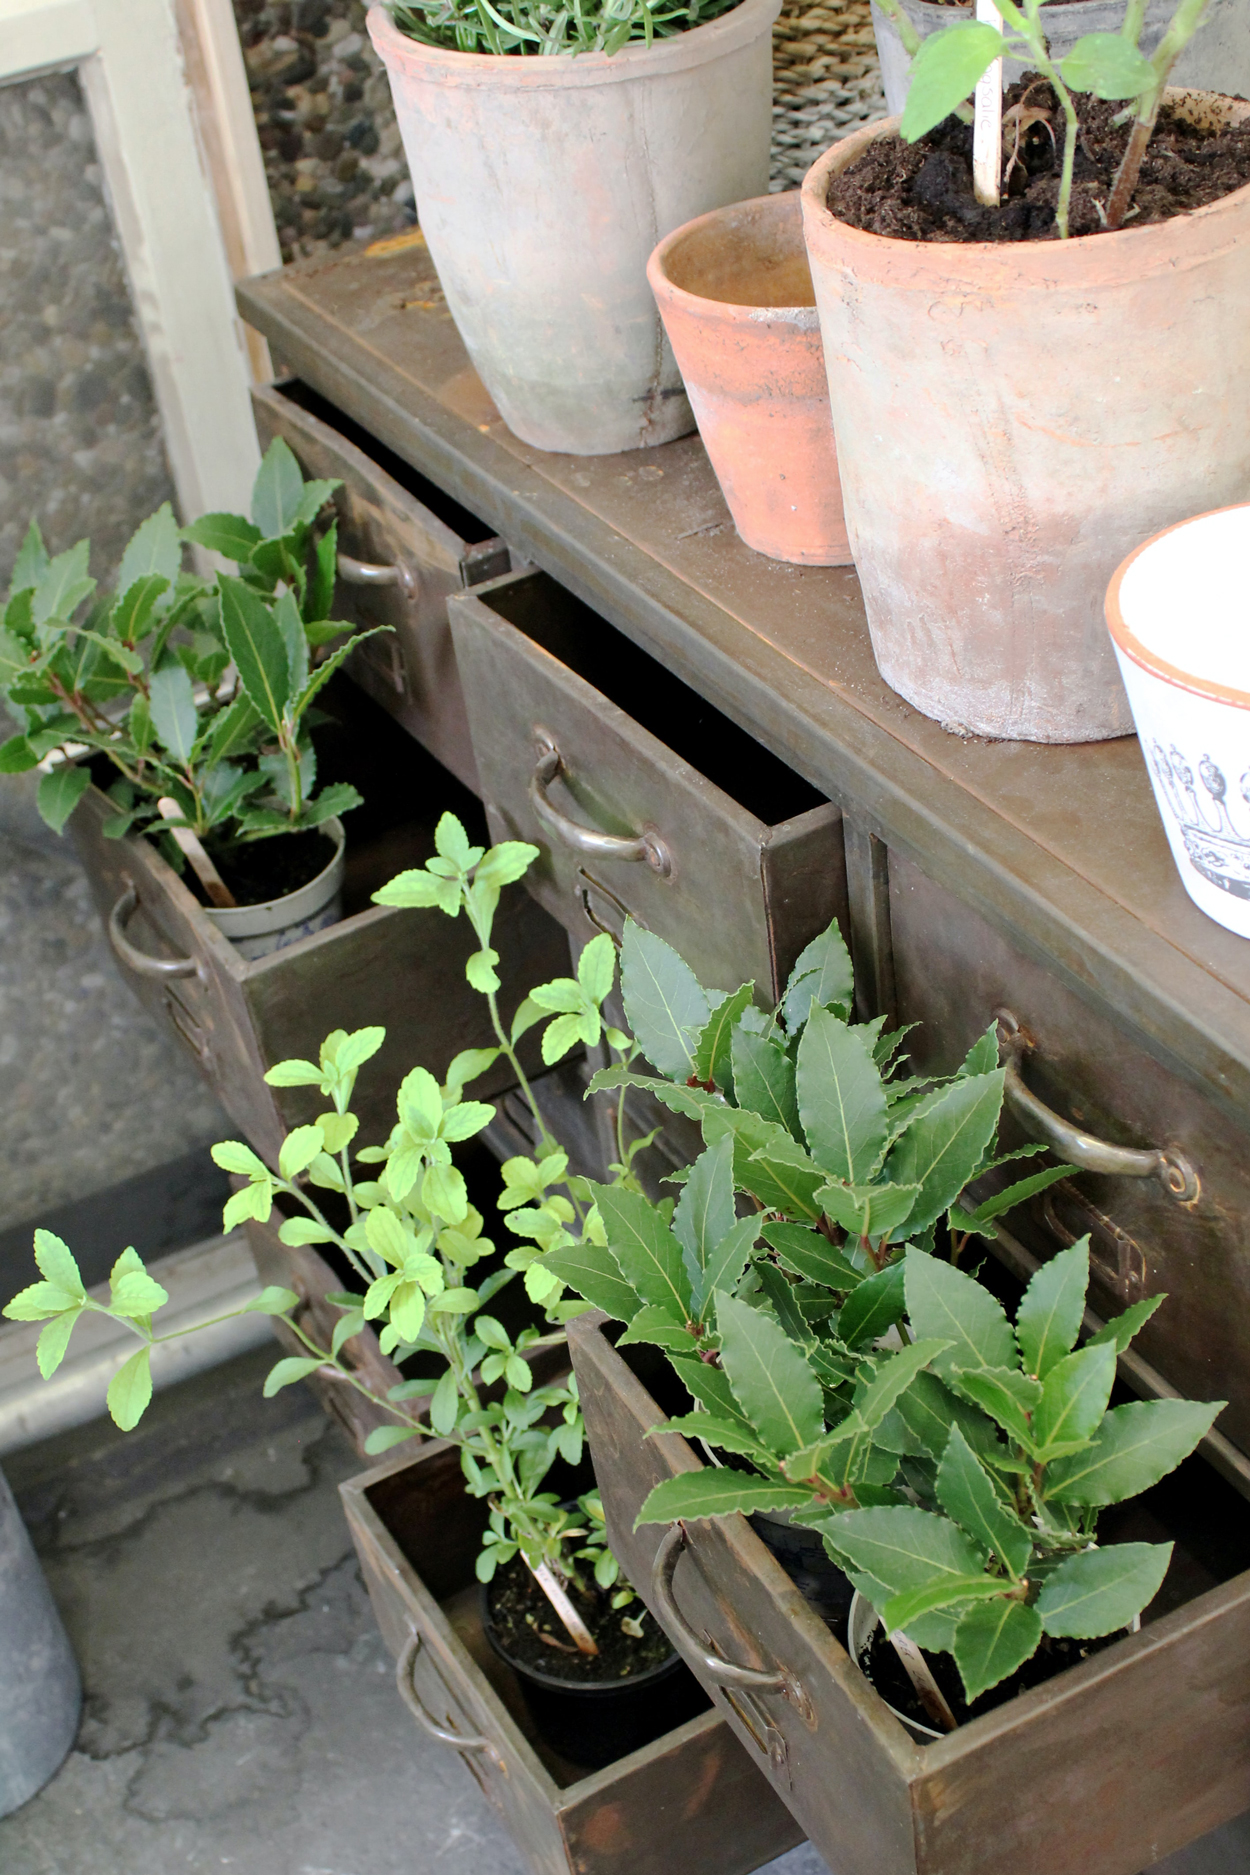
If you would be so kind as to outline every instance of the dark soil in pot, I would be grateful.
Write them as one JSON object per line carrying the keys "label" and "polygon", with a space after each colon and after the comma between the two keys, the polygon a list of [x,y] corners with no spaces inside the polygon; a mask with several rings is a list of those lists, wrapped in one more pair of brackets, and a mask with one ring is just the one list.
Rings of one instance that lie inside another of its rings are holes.
{"label": "dark soil in pot", "polygon": [[[279,835],[257,841],[218,847],[210,842],[206,848],[239,906],[263,904],[296,892],[323,872],[334,857],[335,844],[332,838],[317,828]],[[212,904],[194,870],[188,865],[182,875],[183,881],[202,904]]]}
{"label": "dark soil in pot", "polygon": [[[1005,122],[1004,199],[997,209],[976,203],[972,182],[972,128],[952,115],[913,145],[891,135],[877,140],[831,182],[827,205],[833,216],[851,226],[889,238],[927,242],[995,243],[1054,238],[1064,136],[1064,118],[1050,84],[1033,75],[1012,86],[1004,97],[1005,113],[1024,100],[1027,114],[1043,113],[1024,127],[1013,164],[1011,119]],[[1126,229],[1163,221],[1213,202],[1250,183],[1250,121],[1231,128],[1208,128],[1185,120],[1165,103],[1143,162]],[[1127,141],[1128,127],[1111,123],[1123,106],[1079,94],[1075,99],[1081,130],[1075,161],[1069,228],[1074,236],[1100,233],[1104,224],[1097,204],[1105,205]]]}
{"label": "dark soil in pot", "polygon": [[[536,1727],[547,1744],[566,1759],[589,1768],[601,1768],[661,1736],[707,1708],[710,1702],[663,1632],[638,1599],[626,1609],[611,1609],[609,1596],[596,1591],[573,1598],[600,1651],[594,1656],[579,1653],[519,1556],[481,1588],[483,1626],[492,1648],[516,1673]],[[620,1623],[635,1618],[643,1629],[641,1639],[626,1634]]]}
{"label": "dark soil in pot", "polygon": [[[969,1703],[964,1696],[962,1682],[951,1654],[924,1652],[924,1656],[956,1719],[962,1724],[1009,1702],[1015,1697],[1047,1681],[1124,1638],[1128,1630],[1091,1640],[1044,1637],[1036,1653],[1014,1674]],[[934,1722],[921,1703],[881,1624],[875,1628],[859,1663],[876,1690],[890,1706],[916,1724],[932,1729]]]}
{"label": "dark soil in pot", "polygon": [[839,1645],[847,1646],[849,1611],[854,1590],[847,1576],[829,1557],[818,1532],[775,1515],[756,1513],[749,1518],[749,1523],[808,1603],[829,1628]]}

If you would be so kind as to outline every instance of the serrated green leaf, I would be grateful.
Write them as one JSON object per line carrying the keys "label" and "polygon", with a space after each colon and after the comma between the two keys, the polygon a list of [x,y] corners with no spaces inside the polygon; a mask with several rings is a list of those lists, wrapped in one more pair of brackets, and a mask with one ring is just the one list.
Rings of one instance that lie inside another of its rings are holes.
{"label": "serrated green leaf", "polygon": [[1104,1344],[1067,1355],[1051,1368],[1044,1383],[1042,1397],[1032,1417],[1033,1443],[1038,1458],[1043,1462],[1061,1449],[1090,1440],[1104,1416],[1116,1371],[1116,1354],[1113,1346]]}
{"label": "serrated green leaf", "polygon": [[980,1453],[992,1452],[998,1444],[994,1426],[977,1407],[960,1399],[932,1372],[922,1371],[898,1402],[896,1410],[920,1443],[934,1458],[940,1459],[946,1451],[953,1427],[958,1426],[969,1445]]}
{"label": "serrated green leaf", "polygon": [[[838,1331],[840,1339],[850,1348],[866,1346],[885,1334],[903,1315],[906,1309],[904,1264],[896,1262],[864,1279],[848,1296],[839,1316]],[[926,1330],[921,1337],[927,1340],[949,1341],[949,1336],[943,1333],[930,1334]]]}
{"label": "serrated green leaf", "polygon": [[869,1430],[875,1431],[924,1369],[942,1352],[944,1344],[938,1341],[918,1341],[881,1361],[872,1378],[856,1400],[855,1410]]}
{"label": "serrated green leaf", "polygon": [[[520,879],[538,856],[540,849],[529,843],[517,841],[507,841],[499,843],[490,849],[477,865],[474,877],[476,884],[490,884],[500,887]],[[615,949],[613,945],[613,970],[615,966]]]}
{"label": "serrated green leaf", "polygon": [[82,1311],[80,1307],[69,1307],[48,1322],[39,1334],[36,1347],[36,1360],[41,1375],[45,1380],[50,1378],[60,1365],[66,1353],[73,1329]]}
{"label": "serrated green leaf", "polygon": [[292,694],[291,672],[282,633],[269,606],[254,590],[239,580],[223,575],[218,579],[219,611],[223,638],[238,671],[241,687],[266,724],[276,733],[281,727],[284,710]]}
{"label": "serrated green leaf", "polygon": [[758,1214],[748,1214],[734,1223],[709,1256],[704,1275],[703,1289],[699,1309],[699,1320],[708,1320],[714,1299],[719,1292],[732,1293],[742,1275],[759,1234],[760,1218]]}
{"label": "serrated green leaf", "polygon": [[[133,644],[145,636],[155,623],[159,601],[169,589],[170,581],[154,573],[136,579],[116,602],[110,616],[111,629],[117,638]],[[142,661],[138,660],[133,668],[142,670]]]}
{"label": "serrated green leaf", "polygon": [[123,552],[116,581],[116,592],[123,597],[131,593],[136,583],[151,578],[161,579],[171,587],[181,571],[182,558],[179,531],[171,505],[165,501],[134,533]]}
{"label": "serrated green leaf", "polygon": [[779,1042],[739,1026],[732,1034],[731,1063],[734,1098],[739,1107],[750,1110],[780,1125],[798,1139],[801,1132],[793,1061]]}
{"label": "serrated green leaf", "polygon": [[1080,1553],[1065,1560],[1045,1580],[1035,1606],[1047,1633],[1058,1637],[1095,1638],[1128,1626],[1159,1590],[1170,1562],[1174,1545],[1168,1544],[1126,1543]]}
{"label": "serrated green leaf", "polygon": [[935,31],[923,40],[911,64],[910,85],[898,135],[912,144],[943,120],[971,95],[979,78],[1003,52],[1003,34],[996,28],[985,23],[970,22]]}
{"label": "serrated green leaf", "polygon": [[647,1496],[635,1521],[635,1529],[647,1524],[701,1519],[734,1514],[795,1508],[807,1501],[809,1493],[802,1488],[755,1478],[723,1468],[707,1468],[662,1480]]}
{"label": "serrated green leaf", "polygon": [[958,1208],[952,1215],[959,1227],[984,1230],[984,1234],[992,1237],[994,1233],[986,1228],[996,1219],[1014,1209],[1050,1186],[1070,1176],[1074,1169],[1066,1164],[1047,1168],[1024,1179],[1014,1182],[978,1206],[969,1214]]}
{"label": "serrated green leaf", "polygon": [[114,1313],[132,1319],[149,1316],[169,1301],[168,1292],[142,1268],[122,1268],[120,1258],[110,1277],[110,1305]]}
{"label": "serrated green leaf", "polygon": [[309,1124],[295,1129],[287,1135],[280,1149],[279,1160],[279,1171],[282,1177],[288,1181],[296,1178],[308,1168],[325,1147],[324,1135],[319,1125]]}
{"label": "serrated green leaf", "polygon": [[763,1223],[762,1231],[765,1241],[777,1251],[784,1264],[808,1280],[841,1291],[849,1291],[859,1286],[867,1272],[850,1261],[845,1253],[835,1248],[822,1233],[799,1224],[769,1220]]}
{"label": "serrated green leaf", "polygon": [[885,1178],[900,1185],[918,1183],[922,1188],[908,1220],[912,1232],[921,1231],[943,1214],[955,1201],[978,1167],[994,1135],[1002,1102],[1003,1070],[958,1080],[944,1090],[912,1120],[886,1159]]}
{"label": "serrated green leaf", "polygon": [[284,440],[278,436],[270,445],[263,458],[254,482],[251,500],[251,517],[265,540],[279,539],[289,533],[297,521],[304,493],[304,480],[298,461]]}
{"label": "serrated green leaf", "polygon": [[908,1629],[922,1617],[935,1611],[980,1601],[1001,1600],[1010,1584],[1002,1577],[981,1576],[953,1576],[893,1595],[877,1610],[888,1633]]}
{"label": "serrated green leaf", "polygon": [[893,1593],[959,1578],[976,1577],[983,1573],[986,1555],[952,1523],[943,1517],[908,1505],[895,1508],[859,1510],[842,1513],[825,1532],[826,1540],[856,1568],[864,1571]]}
{"label": "serrated green leaf", "polygon": [[1042,1637],[1043,1625],[1035,1609],[1016,1600],[1000,1599],[977,1603],[961,1616],[955,1632],[954,1655],[969,1702],[1014,1673],[1035,1651]]}
{"label": "serrated green leaf", "polygon": [[286,1315],[298,1307],[301,1299],[296,1292],[278,1285],[269,1285],[245,1305],[246,1311],[274,1315]]}
{"label": "serrated green leaf", "polygon": [[608,1187],[590,1184],[591,1195],[599,1208],[609,1247],[621,1271],[643,1301],[670,1310],[683,1322],[690,1317],[691,1291],[680,1244],[660,1212],[646,1198],[621,1186]]}
{"label": "serrated green leaf", "polygon": [[388,1425],[375,1428],[366,1437],[364,1448],[365,1454],[369,1456],[380,1455],[399,1444],[421,1436],[419,1428]]}
{"label": "serrated green leaf", "polygon": [[708,1018],[699,1034],[694,1051],[693,1073],[696,1079],[724,1088],[732,1084],[731,1053],[735,1029],[744,1010],[751,1003],[754,987],[753,983],[744,983],[735,991],[714,1002]]}
{"label": "serrated green leaf", "polygon": [[669,1305],[645,1304],[634,1316],[617,1342],[618,1347],[639,1343],[648,1343],[662,1347],[671,1354],[684,1355],[692,1353],[698,1347],[695,1338]]}
{"label": "serrated green leaf", "polygon": [[806,1022],[812,1006],[831,1008],[840,1016],[850,1019],[853,996],[853,970],[850,956],[837,923],[833,922],[804,948],[791,971],[782,1005],[786,1025],[792,1035]]}
{"label": "serrated green leaf", "polygon": [[250,1184],[232,1195],[223,1209],[222,1225],[224,1231],[229,1232],[250,1219],[263,1223],[268,1221],[272,1208],[272,1186],[266,1179]]}
{"label": "serrated green leaf", "polygon": [[1031,1416],[1041,1398],[1042,1386],[1033,1377],[1023,1375],[1014,1367],[984,1367],[955,1372],[948,1377],[957,1392],[987,1413],[1016,1441],[1030,1448],[1033,1436]]}
{"label": "serrated green leaf", "polygon": [[10,590],[14,595],[36,587],[50,563],[37,522],[32,518],[14,565]]}
{"label": "serrated green leaf", "polygon": [[68,620],[80,604],[94,590],[96,582],[88,575],[89,541],[83,539],[70,549],[50,560],[36,582],[32,604],[32,616],[35,624],[41,625],[54,618]]}
{"label": "serrated green leaf", "polygon": [[1016,1334],[1025,1371],[1044,1381],[1052,1368],[1074,1347],[1083,1317],[1089,1278],[1089,1242],[1088,1235],[1040,1266],[1031,1278],[1017,1311]]}
{"label": "serrated green leaf", "polygon": [[115,1423],[122,1431],[130,1431],[139,1422],[151,1399],[150,1349],[145,1345],[129,1358],[113,1377],[109,1385],[106,1398],[108,1410]]}
{"label": "serrated green leaf", "polygon": [[307,1377],[324,1364],[319,1358],[301,1357],[288,1357],[277,1362],[267,1375],[263,1388],[263,1397],[270,1398],[283,1388]]}
{"label": "serrated green leaf", "polygon": [[962,1076],[974,1076],[993,1071],[999,1064],[999,1038],[998,1023],[995,1019],[969,1050],[958,1072]]}
{"label": "serrated green leaf", "polygon": [[830,1182],[816,1194],[829,1218],[853,1237],[887,1238],[905,1224],[920,1192],[919,1185],[901,1186],[888,1183],[857,1185]]}
{"label": "serrated green leaf", "polygon": [[1135,1336],[1161,1305],[1167,1296],[1160,1294],[1133,1305],[1121,1315],[1109,1321],[1087,1342],[1087,1346],[1109,1344],[1115,1347],[1117,1354],[1122,1354],[1128,1347]]}
{"label": "serrated green leaf", "polygon": [[56,833],[62,833],[66,823],[90,785],[90,774],[86,768],[63,763],[43,776],[37,789],[36,802],[41,819]]}
{"label": "serrated green leaf", "polygon": [[237,1141],[221,1141],[210,1147],[210,1156],[218,1167],[232,1174],[262,1177],[268,1176],[268,1169],[256,1154],[247,1145]]}
{"label": "serrated green leaf", "polygon": [[40,1320],[53,1316],[59,1316],[68,1310],[77,1310],[81,1304],[81,1293],[72,1293],[54,1284],[41,1282],[22,1289],[0,1312],[8,1319],[21,1321]]}
{"label": "serrated green leaf", "polygon": [[1060,65],[1061,76],[1070,89],[1092,94],[1101,99],[1111,101],[1134,99],[1143,95],[1156,81],[1152,62],[1128,39],[1119,32],[1101,31],[1086,34],[1077,40]]}
{"label": "serrated green leaf", "polygon": [[260,543],[262,536],[260,529],[242,517],[224,512],[205,514],[182,530],[182,537],[239,564],[245,564],[250,558],[252,549]]}
{"label": "serrated green leaf", "polygon": [[73,1296],[84,1297],[85,1290],[77,1263],[69,1248],[58,1235],[42,1227],[35,1229],[33,1238],[35,1263],[47,1282]]}
{"label": "serrated green leaf", "polygon": [[1015,1367],[1016,1357],[1015,1337],[1003,1309],[987,1289],[966,1274],[912,1246],[905,1255],[907,1313],[914,1333],[925,1338],[950,1339],[954,1345],[935,1365],[935,1371],[944,1379],[956,1371],[984,1367]]}
{"label": "serrated green leaf", "polygon": [[938,1500],[947,1513],[981,1547],[992,1552],[1015,1579],[1023,1576],[1032,1552],[1032,1536],[1000,1498],[990,1478],[956,1425],[951,1431],[946,1450],[939,1467],[936,1484]]}
{"label": "serrated green leaf", "polygon": [[700,1309],[705,1295],[704,1273],[709,1257],[733,1226],[735,1219],[732,1139],[726,1136],[713,1146],[709,1146],[694,1161],[674,1212],[672,1230],[681,1246],[696,1309]]}
{"label": "serrated green leaf", "polygon": [[881,1074],[875,1062],[868,1037],[823,1008],[812,1007],[797,1050],[796,1085],[800,1118],[811,1155],[834,1179],[854,1184],[868,1179],[887,1139],[886,1099]]}
{"label": "serrated green leaf", "polygon": [[780,1456],[812,1444],[819,1438],[823,1425],[823,1395],[819,1380],[797,1346],[775,1322],[759,1311],[722,1293],[717,1303],[717,1322],[722,1341],[721,1362],[740,1408],[764,1444]]}
{"label": "serrated green leaf", "polygon": [[684,1082],[692,1072],[694,1046],[710,1014],[709,998],[691,969],[671,946],[630,918],[625,921],[621,953],[621,984],[627,1019],[644,1056],[663,1074]]}
{"label": "serrated green leaf", "polygon": [[771,1454],[751,1433],[742,1420],[723,1418],[705,1410],[675,1417],[648,1430],[648,1437],[674,1432],[738,1454],[755,1458],[760,1463],[771,1466],[773,1462]]}
{"label": "serrated green leaf", "polygon": [[1045,1497],[1065,1504],[1102,1505],[1120,1502],[1150,1488],[1192,1453],[1226,1403],[1162,1399],[1119,1406],[1107,1413],[1087,1450],[1048,1465],[1043,1490]]}

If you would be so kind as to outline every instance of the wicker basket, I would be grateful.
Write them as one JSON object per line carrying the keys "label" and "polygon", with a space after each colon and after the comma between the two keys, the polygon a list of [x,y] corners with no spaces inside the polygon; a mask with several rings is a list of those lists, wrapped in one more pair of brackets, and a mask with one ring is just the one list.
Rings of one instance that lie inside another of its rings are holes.
{"label": "wicker basket", "polygon": [[774,93],[770,191],[775,192],[796,188],[817,156],[860,124],[886,115],[868,0],[832,0],[814,5],[788,0],[774,28]]}

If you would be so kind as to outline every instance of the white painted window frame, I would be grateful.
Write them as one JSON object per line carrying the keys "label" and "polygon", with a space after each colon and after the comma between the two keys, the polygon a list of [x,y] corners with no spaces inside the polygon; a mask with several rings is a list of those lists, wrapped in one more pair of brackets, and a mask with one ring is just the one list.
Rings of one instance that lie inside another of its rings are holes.
{"label": "white painted window frame", "polygon": [[[251,346],[233,305],[232,276],[281,264],[229,0],[0,0],[0,84],[70,67],[78,71],[89,109],[164,433],[166,450],[183,520],[221,509],[245,511],[259,455],[248,384],[267,364],[254,334]],[[179,26],[191,39],[184,56]]]}

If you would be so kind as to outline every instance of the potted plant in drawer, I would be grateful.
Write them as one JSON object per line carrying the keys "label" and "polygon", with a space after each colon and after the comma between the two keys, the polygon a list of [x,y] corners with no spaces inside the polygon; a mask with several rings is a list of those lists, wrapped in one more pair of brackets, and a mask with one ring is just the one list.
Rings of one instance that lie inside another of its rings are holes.
{"label": "potted plant in drawer", "polygon": [[[1250,105],[1168,86],[1203,15],[1203,0],[1182,0],[1150,58],[1138,48],[1145,8],[1127,6],[1121,33],[1086,32],[1060,61],[1046,49],[1050,6],[1002,0],[1003,34],[985,21],[958,23],[923,40],[904,114],[845,138],[815,164],[803,182],[805,231],[826,357],[847,524],[879,668],[886,681],[924,713],[964,733],[1055,743],[1130,734],[1132,720],[1100,618],[1100,600],[1117,562],[1141,540],[1177,519],[1243,496],[1248,463],[1245,429],[1232,414],[1243,302],[1250,285]],[[999,138],[996,64],[1005,52],[1031,69],[1007,94]],[[975,83],[988,111],[976,152],[967,99]]]}
{"label": "potted plant in drawer", "polygon": [[771,31],[780,0],[695,0],[695,5],[595,4],[557,11],[525,0],[506,14],[479,0],[390,0],[367,15],[372,41],[387,68],[426,241],[469,356],[506,422],[522,440],[544,449],[595,455],[661,443],[688,432],[694,424],[646,282],[646,258],[657,239],[698,214],[767,191],[771,113]]}
{"label": "potted plant in drawer", "polygon": [[[850,970],[832,932],[801,964],[774,1019],[723,1006],[724,1046],[699,1056],[686,967],[647,935],[650,988],[625,970],[627,1010],[649,1056],[684,1049],[651,1092],[701,1120],[706,1148],[684,1177],[676,1211],[611,1187],[597,1192],[601,1240],[549,1253],[543,1265],[627,1325],[614,1350],[593,1318],[575,1320],[570,1336],[612,1543],[691,1663],[767,1756],[771,1773],[817,1846],[848,1871],[964,1871],[968,1866],[1129,1871],[1241,1807],[1246,1748],[1237,1717],[1181,1698],[1167,1743],[1158,1736],[1157,1688],[1202,1684],[1214,1622],[1226,1622],[1224,1648],[1245,1647],[1246,1578],[1127,1634],[1164,1585],[1157,1613],[1192,1594],[1193,1560],[1156,1541],[1158,1511],[1112,1509],[1100,1548],[1098,1514],[1155,1486],[1195,1449],[1224,1404],[1167,1398],[1110,1406],[1118,1357],[1163,1298],[1153,1297],[1099,1328],[1085,1314],[1089,1245],[1083,1240],[1037,1272],[1011,1321],[991,1289],[960,1268],[974,1239],[1063,1168],[1033,1173],[977,1205],[963,1194],[990,1169],[1003,1082],[989,1034],[948,1080],[921,1084],[888,1069],[900,1042],[876,1024],[848,1027]],[[851,1658],[808,1605],[738,1515],[746,1511],[816,1531],[862,1598],[850,1621]],[[664,1348],[669,1372],[643,1385],[625,1357]],[[1112,1820],[1067,1795],[1117,1789]],[[1021,1807],[1014,1768],[1027,1760],[1036,1800]],[[1230,1692],[1244,1668],[1241,1656],[1225,1663]],[[637,1078],[629,1066],[600,1079],[617,1086]],[[1210,1758],[1188,1756],[1198,1735],[1210,1740]],[[657,1550],[650,1526],[670,1525]]]}

